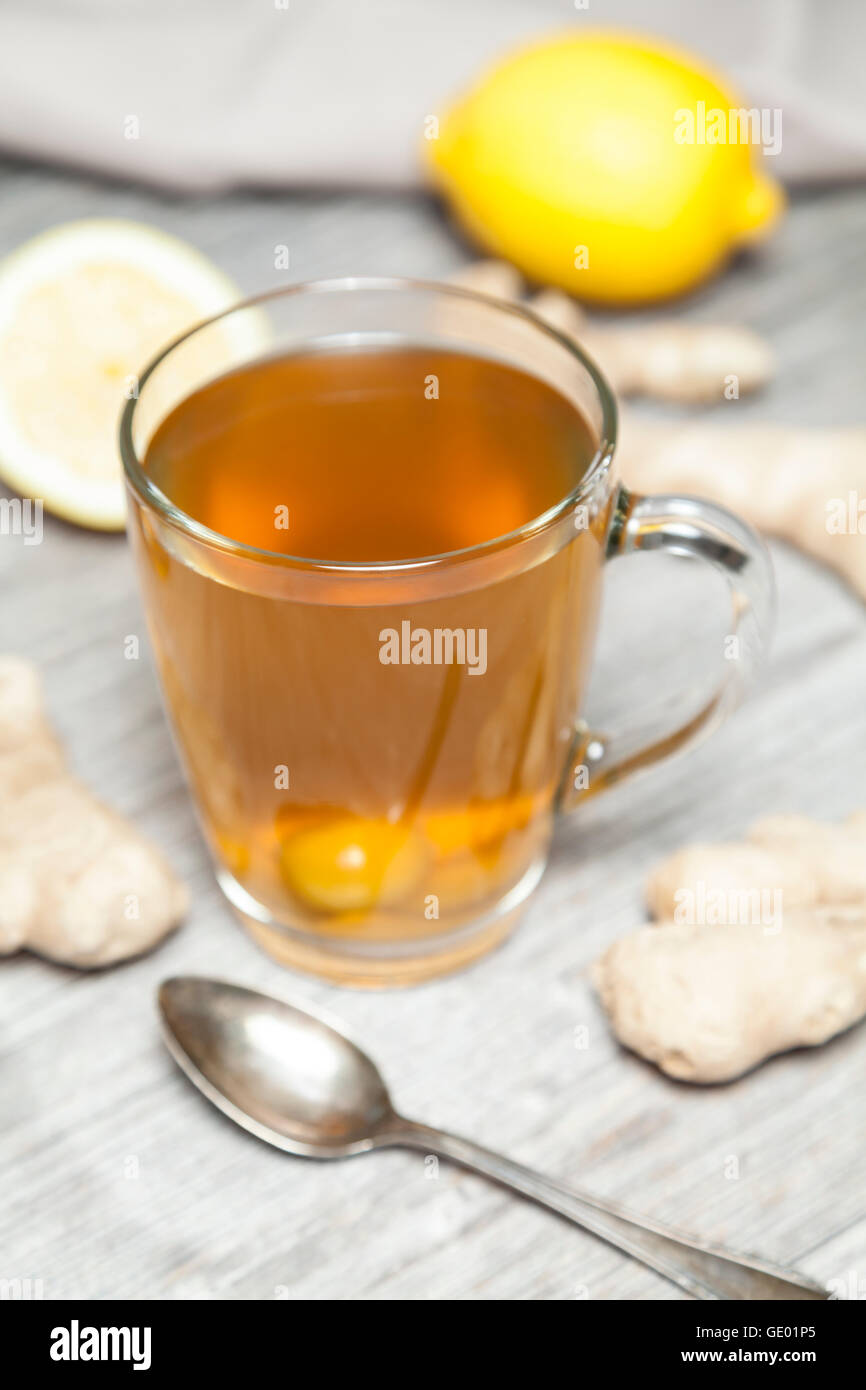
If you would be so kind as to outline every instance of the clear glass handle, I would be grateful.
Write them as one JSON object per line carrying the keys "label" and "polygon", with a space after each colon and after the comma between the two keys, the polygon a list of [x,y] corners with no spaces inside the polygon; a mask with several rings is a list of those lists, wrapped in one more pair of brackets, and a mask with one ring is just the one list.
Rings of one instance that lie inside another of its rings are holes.
{"label": "clear glass handle", "polygon": [[643,734],[639,741],[623,734],[609,740],[578,723],[558,806],[565,811],[613,783],[703,739],[732,711],[755,675],[767,651],[775,609],[775,585],[770,557],[762,540],[750,526],[725,509],[703,500],[669,495],[643,496],[620,489],[607,549],[607,559],[644,550],[702,559],[725,576],[732,601],[731,637],[737,638],[734,659],[722,659],[723,676],[718,687],[701,709],[676,728]]}

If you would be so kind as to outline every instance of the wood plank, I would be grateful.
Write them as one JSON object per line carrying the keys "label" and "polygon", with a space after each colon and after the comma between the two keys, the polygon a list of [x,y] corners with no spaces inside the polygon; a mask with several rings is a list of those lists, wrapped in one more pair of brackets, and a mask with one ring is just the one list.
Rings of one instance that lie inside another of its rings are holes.
{"label": "wood plank", "polygon": [[[0,647],[32,655],[44,672],[52,714],[83,777],[161,843],[194,891],[193,912],[181,932],[151,957],[100,975],[80,976],[23,955],[0,964],[0,1111],[0,1276],[42,1278],[46,1297],[433,1299],[668,1299],[678,1291],[587,1235],[444,1164],[430,1181],[419,1156],[390,1153],[332,1166],[287,1159],[248,1139],[207,1107],[173,1068],[157,1037],[152,996],[162,976],[188,970],[222,975],[326,1005],[368,1043],[407,1112],[476,1137],[529,1163],[703,1235],[795,1262],[820,1279],[866,1271],[866,1202],[863,1185],[865,1029],[854,1030],[822,1050],[780,1058],[732,1086],[702,1090],[674,1084],[614,1044],[588,982],[589,965],[606,945],[643,919],[642,882],[650,864],[684,840],[735,835],[760,814],[793,809],[833,819],[863,804],[866,781],[866,614],[836,579],[785,547],[775,546],[781,601],[777,640],[762,687],[723,732],[704,748],[592,803],[560,829],[548,872],[516,937],[496,955],[462,975],[399,994],[355,994],[281,971],[244,938],[215,887],[174,760],[149,658],[124,660],[123,638],[144,631],[126,544],[49,522],[41,548],[0,540]],[[135,216],[192,239],[251,291],[277,285],[273,246],[290,244],[292,279],[349,272],[444,275],[467,253],[432,203],[411,197],[255,196],[184,200],[8,164],[1,169],[0,253],[58,220],[93,215]],[[861,419],[866,313],[866,194],[852,190],[798,199],[779,242],[676,310],[689,320],[742,319],[768,333],[780,352],[780,379],[762,399],[719,405],[717,413],[835,425]],[[611,573],[606,632],[592,702],[603,715],[653,697],[667,638],[643,636],[643,606],[662,625],[672,578],[639,558]],[[589,1026],[588,1049],[573,1046],[578,1024]],[[731,1155],[740,1163],[736,1181],[724,1176]]]}

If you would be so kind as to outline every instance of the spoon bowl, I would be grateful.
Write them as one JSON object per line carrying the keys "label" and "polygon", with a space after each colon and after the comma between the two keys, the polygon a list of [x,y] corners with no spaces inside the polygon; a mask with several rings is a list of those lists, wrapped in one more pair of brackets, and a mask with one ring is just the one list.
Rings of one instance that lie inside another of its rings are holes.
{"label": "spoon bowl", "polygon": [[307,1157],[336,1158],[364,1152],[384,1143],[395,1116],[385,1084],[375,1064],[342,1032],[308,1010],[231,983],[196,977],[177,977],[161,983],[158,996],[165,1040],[170,1052],[187,1076],[220,1110],[248,1131],[288,1152]]}

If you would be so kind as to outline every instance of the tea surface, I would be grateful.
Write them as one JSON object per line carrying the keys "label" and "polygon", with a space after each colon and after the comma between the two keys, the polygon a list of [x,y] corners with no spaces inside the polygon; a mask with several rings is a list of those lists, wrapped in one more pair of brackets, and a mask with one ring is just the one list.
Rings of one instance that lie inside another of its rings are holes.
{"label": "tea surface", "polygon": [[186,513],[228,538],[262,548],[321,561],[393,561],[454,551],[505,535],[544,513],[572,490],[585,470],[595,447],[583,418],[565,398],[539,380],[500,362],[437,349],[408,348],[399,350],[309,353],[265,360],[214,381],[185,400],[159,427],[147,453],[146,467],[163,492]]}

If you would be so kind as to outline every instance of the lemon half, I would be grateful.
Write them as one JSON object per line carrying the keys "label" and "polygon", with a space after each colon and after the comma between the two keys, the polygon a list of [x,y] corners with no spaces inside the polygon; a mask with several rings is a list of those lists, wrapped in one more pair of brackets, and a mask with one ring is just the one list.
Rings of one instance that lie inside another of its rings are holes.
{"label": "lemon half", "polygon": [[125,397],[135,390],[135,375],[161,347],[199,320],[227,308],[241,297],[234,284],[203,255],[182,241],[148,226],[120,220],[89,220],[65,224],[32,239],[0,263],[0,479],[23,495],[42,500],[47,509],[71,521],[97,529],[120,530],[125,524],[124,490],[117,441],[117,422]]}

